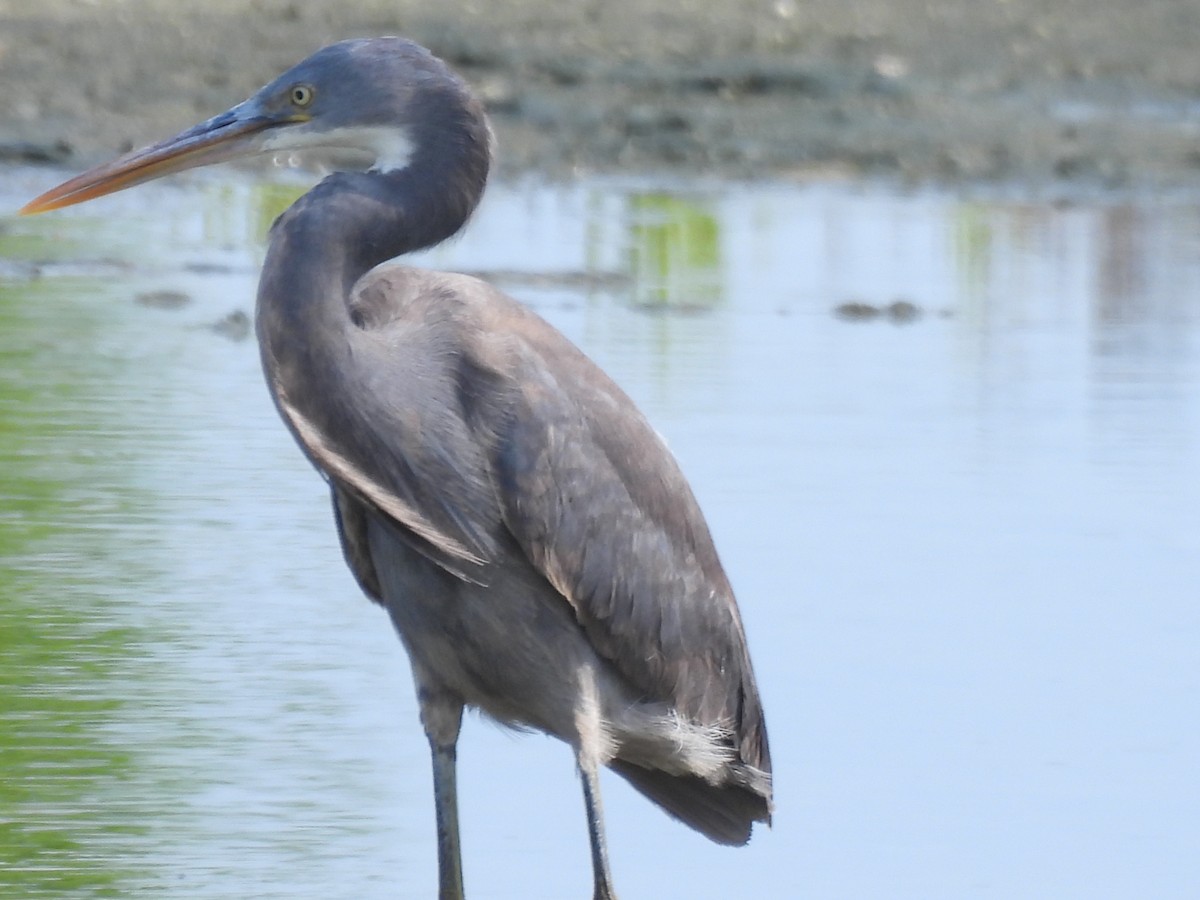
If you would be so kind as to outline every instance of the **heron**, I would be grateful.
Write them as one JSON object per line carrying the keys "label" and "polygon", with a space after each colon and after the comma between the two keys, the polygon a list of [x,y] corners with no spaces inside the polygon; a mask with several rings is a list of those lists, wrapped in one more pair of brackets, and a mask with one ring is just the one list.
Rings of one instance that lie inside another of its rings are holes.
{"label": "heron", "polygon": [[572,748],[582,786],[596,900],[614,898],[597,774],[605,765],[667,813],[721,845],[745,845],[755,823],[770,823],[773,809],[772,773],[765,721],[740,612],[699,505],[671,451],[630,398],[575,345],[527,307],[480,279],[410,267],[395,258],[438,244],[464,227],[485,191],[494,142],[484,109],[465,81],[428,50],[402,37],[339,41],[314,53],[231,109],[163,141],[97,166],[40,195],[20,210],[25,215],[69,206],[183,170],[254,154],[315,149],[356,152],[370,165],[329,174],[278,217],[270,231],[256,302],[256,330],[267,387],[282,420],[331,491],[334,520],[345,559],[363,592],[385,609],[407,653],[432,761],[440,899],[463,898],[455,758],[464,709],[474,709],[504,725],[547,733]]}

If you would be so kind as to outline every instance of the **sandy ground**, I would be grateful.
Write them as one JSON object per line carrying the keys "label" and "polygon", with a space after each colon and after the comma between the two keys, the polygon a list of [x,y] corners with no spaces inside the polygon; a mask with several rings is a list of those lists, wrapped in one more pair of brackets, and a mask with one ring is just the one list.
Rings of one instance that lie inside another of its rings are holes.
{"label": "sandy ground", "polygon": [[463,72],[487,100],[501,143],[501,169],[509,174],[537,169],[554,177],[585,170],[764,176],[865,175],[919,182],[985,181],[1148,186],[1200,186],[1200,2],[1190,0],[804,0],[304,0],[0,0],[0,157],[82,164],[170,133],[226,108],[317,47],[342,37],[401,32],[429,46]]}

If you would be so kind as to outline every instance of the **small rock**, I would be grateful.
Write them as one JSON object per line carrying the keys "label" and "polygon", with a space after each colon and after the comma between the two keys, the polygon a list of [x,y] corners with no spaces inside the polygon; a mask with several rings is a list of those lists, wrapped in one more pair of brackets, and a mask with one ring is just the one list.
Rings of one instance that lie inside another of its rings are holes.
{"label": "small rock", "polygon": [[917,320],[921,315],[921,309],[909,300],[897,299],[887,306],[884,311],[892,322],[899,324],[904,324]]}
{"label": "small rock", "polygon": [[862,301],[850,301],[838,305],[835,309],[835,314],[840,318],[850,321],[867,321],[878,317],[882,313],[878,307]]}
{"label": "small rock", "polygon": [[251,329],[251,321],[249,316],[241,310],[235,310],[219,320],[209,325],[208,329],[214,333],[235,342],[243,341],[248,337]]}

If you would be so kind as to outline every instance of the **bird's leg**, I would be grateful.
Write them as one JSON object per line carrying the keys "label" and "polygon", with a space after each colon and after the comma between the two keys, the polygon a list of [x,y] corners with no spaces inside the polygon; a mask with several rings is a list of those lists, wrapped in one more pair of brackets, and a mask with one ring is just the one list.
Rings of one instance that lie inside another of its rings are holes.
{"label": "bird's leg", "polygon": [[593,900],[616,900],[609,866],[603,819],[603,812],[599,789],[599,781],[598,772],[594,760],[586,760],[586,753],[579,753],[579,764],[588,824],[594,879],[594,893]]}
{"label": "bird's leg", "polygon": [[602,761],[611,758],[613,747],[602,717],[599,687],[596,674],[589,666],[579,671],[579,691],[575,712],[577,763],[581,778],[587,817],[594,878],[594,900],[616,900],[609,866],[603,819],[603,812],[599,788],[599,767]]}
{"label": "bird's leg", "polygon": [[464,900],[464,895],[457,804],[456,775],[456,746],[452,744],[433,747],[434,788],[436,809],[439,877],[439,900]]}
{"label": "bird's leg", "polygon": [[431,747],[437,831],[439,880],[439,900],[464,900],[456,782],[456,746],[461,724],[463,704],[456,698],[419,688],[421,719]]}

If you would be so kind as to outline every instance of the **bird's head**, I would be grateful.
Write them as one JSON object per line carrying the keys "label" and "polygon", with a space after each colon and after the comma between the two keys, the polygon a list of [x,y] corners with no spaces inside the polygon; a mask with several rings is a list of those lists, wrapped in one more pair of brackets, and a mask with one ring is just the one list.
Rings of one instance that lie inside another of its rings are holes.
{"label": "bird's head", "polygon": [[481,157],[485,172],[491,137],[482,110],[464,83],[445,64],[419,45],[399,37],[344,41],[326,47],[291,68],[243,102],[225,112],[165,140],[97,166],[40,195],[20,209],[21,214],[38,213],[73,205],[183,170],[262,153],[315,150],[350,152],[365,158],[373,170],[392,171],[406,168],[418,153],[438,155],[468,147]]}

